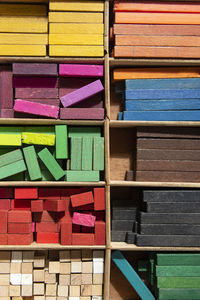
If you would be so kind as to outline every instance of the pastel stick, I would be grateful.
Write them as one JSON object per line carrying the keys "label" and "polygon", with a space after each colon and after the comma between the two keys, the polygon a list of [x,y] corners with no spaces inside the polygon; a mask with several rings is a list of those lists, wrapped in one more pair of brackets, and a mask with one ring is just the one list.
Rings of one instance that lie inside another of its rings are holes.
{"label": "pastel stick", "polygon": [[0,65],[0,108],[5,109],[12,109],[13,105],[13,96],[12,77],[12,70],[11,65]]}
{"label": "pastel stick", "polygon": [[104,118],[104,109],[102,108],[61,108],[60,111],[60,119],[69,119],[74,120],[72,119],[87,120],[103,120]]}
{"label": "pastel stick", "polygon": [[158,99],[162,100],[163,99],[191,99],[200,98],[200,89],[195,88],[197,89],[160,89],[162,90],[156,89],[144,89],[146,90],[141,89],[127,90],[125,92],[125,99],[128,100],[150,99]]}
{"label": "pastel stick", "polygon": [[58,117],[59,111],[59,107],[55,106],[37,103],[33,102],[25,101],[18,99],[16,101],[15,99],[14,111],[31,114],[53,118],[57,119]]}
{"label": "pastel stick", "polygon": [[59,74],[60,76],[75,77],[102,77],[103,75],[103,65],[93,65],[75,64],[60,64],[59,67]]}
{"label": "pastel stick", "polygon": [[19,76],[15,77],[17,76],[13,77],[13,88],[56,88],[57,84],[57,77],[41,77]]}
{"label": "pastel stick", "polygon": [[200,225],[194,224],[140,224],[140,234],[147,235],[183,235],[200,235]]}
{"label": "pastel stick", "polygon": [[100,92],[104,90],[104,88],[100,80],[97,80],[93,82],[73,92],[62,97],[61,96],[61,101],[64,107],[68,107],[75,104],[80,102]]}
{"label": "pastel stick", "polygon": [[49,99],[43,98],[45,99],[22,99],[20,100],[35,102],[35,103],[39,103],[48,105],[59,106],[60,102],[60,100],[58,99]]}
{"label": "pastel stick", "polygon": [[58,89],[54,88],[20,88],[16,88],[15,91],[15,98],[26,99],[26,98],[30,99],[34,98],[32,99],[49,99],[49,98],[53,99],[58,98]]}
{"label": "pastel stick", "polygon": [[140,215],[140,222],[143,224],[188,224],[200,224],[200,213],[151,213],[141,212]]}
{"label": "pastel stick", "polygon": [[19,75],[19,76],[23,75],[27,75],[44,76],[56,76],[58,75],[57,68],[57,64],[36,63],[35,63],[14,63],[13,66],[13,75]]}
{"label": "pastel stick", "polygon": [[163,202],[165,203],[159,202],[147,202],[147,212],[156,213],[179,213],[200,213],[200,202],[193,202],[189,201],[191,202]]}
{"label": "pastel stick", "polygon": [[144,190],[143,193],[143,201],[148,201],[155,202],[153,201],[160,202],[181,202],[185,201],[198,202],[200,201],[200,191],[198,190],[174,190],[166,189],[164,190]]}
{"label": "pastel stick", "polygon": [[137,246],[141,246],[166,247],[199,247],[200,245],[200,236],[196,235],[137,235],[137,240],[136,242]]}
{"label": "pastel stick", "polygon": [[125,88],[126,90],[137,89],[185,89],[199,89],[200,85],[200,78],[165,78],[161,79],[141,79],[125,80]]}

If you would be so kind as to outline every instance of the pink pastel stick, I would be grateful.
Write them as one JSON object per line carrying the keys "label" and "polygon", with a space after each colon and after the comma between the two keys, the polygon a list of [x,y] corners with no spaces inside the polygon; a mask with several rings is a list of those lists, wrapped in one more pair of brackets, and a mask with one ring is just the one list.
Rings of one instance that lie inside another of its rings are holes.
{"label": "pink pastel stick", "polygon": [[32,102],[44,104],[48,105],[59,106],[60,102],[60,100],[58,99],[20,99],[22,100]]}
{"label": "pink pastel stick", "polygon": [[73,216],[72,221],[73,224],[85,226],[90,227],[94,227],[95,225],[95,223],[96,217],[92,215],[85,214],[74,212]]}
{"label": "pink pastel stick", "polygon": [[59,74],[60,76],[73,77],[102,77],[103,75],[103,65],[93,65],[75,64],[60,64],[59,67]]}
{"label": "pink pastel stick", "polygon": [[31,114],[53,118],[58,118],[59,108],[59,107],[51,105],[47,105],[33,102],[29,101],[19,100],[21,99],[16,99],[15,102],[14,107],[14,111]]}
{"label": "pink pastel stick", "polygon": [[104,88],[100,80],[97,80],[81,88],[60,98],[61,102],[64,107],[68,107],[76,104],[94,95],[95,95],[104,90]]}
{"label": "pink pastel stick", "polygon": [[13,88],[56,88],[57,82],[57,77],[31,77],[21,76],[19,77],[13,77]]}
{"label": "pink pastel stick", "polygon": [[87,120],[103,120],[104,118],[104,109],[102,108],[61,108],[60,111],[60,119],[69,119],[74,120],[72,119]]}

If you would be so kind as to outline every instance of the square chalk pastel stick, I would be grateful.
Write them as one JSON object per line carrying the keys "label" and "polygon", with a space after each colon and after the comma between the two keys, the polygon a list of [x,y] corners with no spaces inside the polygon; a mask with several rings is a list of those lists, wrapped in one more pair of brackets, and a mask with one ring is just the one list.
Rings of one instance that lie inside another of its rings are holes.
{"label": "square chalk pastel stick", "polygon": [[74,120],[72,119],[87,120],[103,120],[104,118],[104,109],[102,108],[61,108],[60,113],[60,119],[67,119]]}
{"label": "square chalk pastel stick", "polygon": [[97,80],[77,90],[62,97],[61,96],[61,101],[64,107],[68,107],[80,102],[100,92],[104,90],[104,88],[100,80]]}
{"label": "square chalk pastel stick", "polygon": [[13,88],[56,88],[57,82],[57,77],[40,77],[22,76],[13,77]]}
{"label": "square chalk pastel stick", "polygon": [[43,76],[57,76],[57,64],[36,63],[14,63],[13,66],[13,75],[26,75]]}
{"label": "square chalk pastel stick", "polygon": [[103,65],[93,65],[75,64],[60,64],[59,67],[59,74],[60,76],[73,77],[102,77],[103,75]]}
{"label": "square chalk pastel stick", "polygon": [[47,99],[43,98],[45,99],[21,99],[19,100],[29,101],[37,103],[45,104],[48,105],[59,106],[60,102],[60,100],[58,99]]}
{"label": "square chalk pastel stick", "polygon": [[9,65],[0,65],[0,108],[5,109],[12,109],[13,105],[13,96],[12,77],[12,67]]}
{"label": "square chalk pastel stick", "polygon": [[15,90],[15,98],[26,99],[24,98],[33,99],[31,98],[36,99],[53,99],[58,98],[58,89],[54,88],[17,88]]}
{"label": "square chalk pastel stick", "polygon": [[44,116],[57,119],[58,117],[59,111],[59,107],[51,105],[42,104],[29,101],[19,100],[21,99],[16,99],[15,102],[14,107],[14,111],[31,114],[42,116]]}
{"label": "square chalk pastel stick", "polygon": [[0,118],[14,118],[14,110],[12,109],[0,109]]}

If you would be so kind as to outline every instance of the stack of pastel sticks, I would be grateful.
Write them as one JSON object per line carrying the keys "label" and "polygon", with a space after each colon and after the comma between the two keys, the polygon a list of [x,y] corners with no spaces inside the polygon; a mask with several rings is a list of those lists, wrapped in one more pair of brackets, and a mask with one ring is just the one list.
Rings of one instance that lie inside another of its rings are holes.
{"label": "stack of pastel sticks", "polygon": [[178,2],[152,1],[114,0],[114,6],[115,22],[113,31],[115,39],[114,54],[115,57],[148,57],[185,58],[200,58],[200,4],[196,2]]}
{"label": "stack of pastel sticks", "polygon": [[5,56],[46,56],[47,53],[46,46],[48,43],[48,28],[47,9],[47,5],[37,4],[22,4],[0,3],[0,55]]}
{"label": "stack of pastel sticks", "polygon": [[101,173],[104,169],[104,139],[101,135],[101,127],[68,127],[65,125],[57,125],[55,126],[46,126],[6,127],[2,126],[0,129],[0,180],[16,181],[20,180],[36,181],[34,180],[52,181],[56,180],[75,181],[99,181]]}
{"label": "stack of pastel sticks", "polygon": [[87,57],[104,57],[104,1],[83,1],[69,0],[60,1],[50,0],[49,5],[49,56],[67,56],[74,57],[72,56]]}

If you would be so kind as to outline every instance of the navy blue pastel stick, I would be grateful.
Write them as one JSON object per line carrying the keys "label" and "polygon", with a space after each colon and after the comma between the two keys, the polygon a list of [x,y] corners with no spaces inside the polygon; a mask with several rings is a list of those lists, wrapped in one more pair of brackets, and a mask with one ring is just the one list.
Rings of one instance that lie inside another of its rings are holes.
{"label": "navy blue pastel stick", "polygon": [[138,121],[200,121],[200,110],[196,110],[192,111],[124,111],[123,115],[123,119],[125,120]]}
{"label": "navy blue pastel stick", "polygon": [[127,80],[125,81],[125,85],[126,89],[180,89],[200,89],[200,78],[169,78],[167,79],[137,79]]}
{"label": "navy blue pastel stick", "polygon": [[175,99],[171,100],[131,100],[125,101],[125,110],[130,111],[146,111],[150,110],[154,111],[165,110],[196,110],[200,109],[200,99]]}
{"label": "navy blue pastel stick", "polygon": [[126,100],[130,100],[149,99],[149,100],[154,99],[154,100],[158,99],[162,100],[163,99],[182,99],[180,98],[187,99],[195,99],[200,98],[200,89],[176,89],[172,90],[168,89],[161,90],[155,89],[148,89],[144,90],[138,89],[134,89],[136,90],[126,90],[125,93],[125,98]]}

